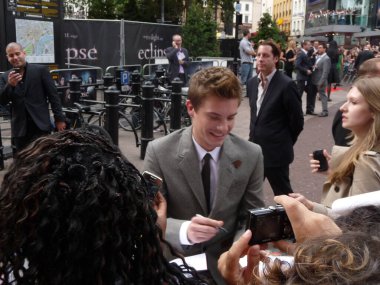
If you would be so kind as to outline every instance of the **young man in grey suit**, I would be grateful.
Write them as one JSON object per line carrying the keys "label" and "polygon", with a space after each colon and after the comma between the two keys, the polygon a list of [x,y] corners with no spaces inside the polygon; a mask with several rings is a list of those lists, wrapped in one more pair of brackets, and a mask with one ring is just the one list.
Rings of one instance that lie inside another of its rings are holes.
{"label": "young man in grey suit", "polygon": [[[260,146],[244,140],[230,133],[234,125],[235,119],[241,100],[241,87],[239,81],[230,69],[219,67],[211,67],[198,72],[191,78],[186,105],[188,112],[192,119],[192,126],[175,132],[165,137],[153,141],[149,143],[144,163],[144,169],[152,172],[163,178],[164,182],[162,191],[167,200],[168,207],[168,221],[166,233],[166,239],[186,256],[206,252],[208,270],[217,284],[225,284],[217,268],[217,262],[219,255],[231,246],[234,237],[238,230],[244,225],[248,209],[264,207],[262,188],[263,178],[263,158]],[[208,164],[205,157],[209,157],[210,175],[204,175],[205,169]]]}
{"label": "young man in grey suit", "polygon": [[293,146],[296,142],[299,135],[303,128],[304,118],[302,110],[301,101],[297,88],[293,80],[275,68],[280,58],[280,51],[277,45],[270,41],[260,43],[256,58],[258,75],[250,79],[248,85],[247,94],[250,100],[251,116],[249,140],[260,145],[262,147],[264,158],[264,175],[268,180],[275,195],[283,195],[293,192],[290,182],[289,175],[289,166],[294,158]]}
{"label": "young man in grey suit", "polygon": [[314,112],[314,108],[315,104],[316,94],[319,93],[322,105],[322,112],[317,116],[324,117],[328,116],[328,97],[326,93],[326,89],[328,82],[328,76],[330,71],[331,65],[331,61],[326,52],[327,48],[326,43],[320,43],[318,47],[318,53],[316,58],[316,62],[313,68],[312,79],[311,92],[313,100],[313,107],[312,111]]}
{"label": "young man in grey suit", "polygon": [[34,64],[30,64],[26,62],[26,54],[22,47],[19,43],[12,42],[7,45],[6,50],[7,59],[14,68],[1,75],[0,79],[0,104],[5,105],[10,102],[12,103],[12,120],[11,124],[12,132],[12,140],[16,151],[19,151],[35,139],[43,135],[49,134],[53,128],[50,119],[49,106],[49,102],[54,116],[56,128],[60,131],[65,129],[66,125],[61,105],[54,82],[46,66]]}

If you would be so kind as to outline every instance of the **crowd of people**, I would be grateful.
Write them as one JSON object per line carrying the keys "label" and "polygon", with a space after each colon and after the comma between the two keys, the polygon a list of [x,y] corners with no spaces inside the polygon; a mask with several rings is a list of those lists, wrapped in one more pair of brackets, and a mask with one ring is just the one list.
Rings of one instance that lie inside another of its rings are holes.
{"label": "crowd of people", "polygon": [[[318,92],[322,103],[321,117],[327,116],[328,86],[339,81],[338,63],[343,60],[336,43],[303,42],[299,50],[295,50],[295,43],[290,41],[284,54],[274,41],[261,41],[255,51],[247,36],[240,51],[248,53],[247,62],[255,55],[257,76],[250,77],[250,63],[243,67],[248,77],[241,82],[229,68],[212,66],[195,73],[190,79],[186,107],[193,125],[150,142],[147,149],[143,169],[162,178],[163,184],[156,195],[140,173],[107,138],[85,131],[64,130],[62,111],[52,80],[46,78],[46,69],[25,62],[25,53],[18,43],[7,45],[7,58],[14,68],[3,74],[0,81],[0,101],[16,104],[15,115],[24,119],[12,122],[12,132],[23,137],[27,134],[1,184],[0,197],[0,277],[2,284],[184,284],[242,284],[378,284],[380,280],[380,260],[378,256],[380,245],[380,208],[375,206],[358,207],[346,215],[332,219],[331,204],[338,199],[380,190],[380,60],[363,53],[358,68],[358,79],[354,82],[336,116],[336,121],[345,132],[341,134],[347,146],[334,147],[331,156],[326,149],[323,154],[328,164],[321,202],[314,202],[299,193],[294,193],[289,178],[289,166],[294,158],[293,147],[304,127],[304,115],[301,100],[303,93],[307,93],[307,115],[314,115],[315,98]],[[272,245],[293,258],[288,262],[269,258],[268,244],[249,245],[253,232],[245,229],[247,210],[263,208],[263,179],[268,179],[275,195],[274,201],[284,207],[295,235],[295,242],[277,241]],[[242,98],[242,84],[246,87],[251,113],[249,142],[231,133]],[[60,131],[49,135],[50,125],[36,136],[29,136],[39,125],[38,116],[30,106],[36,97],[44,103],[39,111],[44,115],[50,102]],[[182,46],[182,38],[176,34],[167,54],[172,54],[171,72],[185,78],[187,51]],[[174,257],[181,258],[205,252],[207,270],[199,273],[185,263],[180,266],[169,262]],[[33,81],[43,82],[44,91],[26,89],[25,84],[31,84],[32,76],[42,77]],[[320,172],[320,161],[311,156],[310,165],[312,172]],[[277,67],[282,57],[287,63],[284,74]],[[240,257],[247,255],[247,266],[240,266]],[[292,66],[298,73],[294,81]]]}

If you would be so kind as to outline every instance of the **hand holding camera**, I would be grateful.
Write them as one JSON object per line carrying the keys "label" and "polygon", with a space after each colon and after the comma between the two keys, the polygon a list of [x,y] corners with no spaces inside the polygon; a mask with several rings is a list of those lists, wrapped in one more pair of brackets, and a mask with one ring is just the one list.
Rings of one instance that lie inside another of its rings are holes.
{"label": "hand holding camera", "polygon": [[249,245],[266,243],[279,240],[286,239],[293,239],[294,235],[292,227],[284,208],[280,204],[275,206],[269,206],[268,208],[254,209],[248,211],[248,216],[246,228],[251,230],[253,234],[250,240]]}

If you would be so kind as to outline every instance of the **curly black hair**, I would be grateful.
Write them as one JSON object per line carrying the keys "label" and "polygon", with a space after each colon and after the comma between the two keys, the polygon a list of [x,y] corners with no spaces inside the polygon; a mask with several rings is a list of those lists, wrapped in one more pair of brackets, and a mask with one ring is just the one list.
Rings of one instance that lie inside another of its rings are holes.
{"label": "curly black hair", "polygon": [[190,284],[187,278],[165,259],[161,246],[163,241],[161,231],[156,223],[157,216],[147,196],[147,187],[139,172],[121,153],[118,149],[100,136],[86,131],[64,131],[38,139],[18,154],[4,178],[0,194],[0,278],[4,283],[51,285],[56,284],[111,284]]}

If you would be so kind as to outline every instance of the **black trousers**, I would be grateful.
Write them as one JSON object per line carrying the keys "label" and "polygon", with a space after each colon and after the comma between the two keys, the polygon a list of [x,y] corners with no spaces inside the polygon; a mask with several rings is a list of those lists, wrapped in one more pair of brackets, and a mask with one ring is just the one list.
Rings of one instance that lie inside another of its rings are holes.
{"label": "black trousers", "polygon": [[294,193],[291,187],[289,176],[289,165],[286,166],[276,167],[264,167],[264,178],[267,178],[270,184],[275,196],[282,195],[286,195],[290,193]]}
{"label": "black trousers", "polygon": [[19,137],[13,137],[12,139],[12,143],[14,147],[13,154],[15,154],[23,149],[33,141],[38,138],[42,136],[50,134],[50,133],[51,132],[47,131],[40,130],[34,122],[28,114],[27,123],[27,130],[25,136]]}
{"label": "black trousers", "polygon": [[310,112],[314,112],[316,99],[316,96],[318,92],[318,89],[316,85],[312,84],[310,84],[309,88],[309,92],[307,95],[306,110]]}

